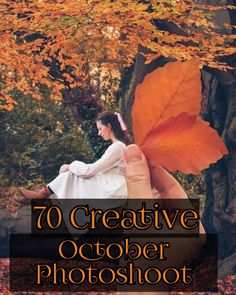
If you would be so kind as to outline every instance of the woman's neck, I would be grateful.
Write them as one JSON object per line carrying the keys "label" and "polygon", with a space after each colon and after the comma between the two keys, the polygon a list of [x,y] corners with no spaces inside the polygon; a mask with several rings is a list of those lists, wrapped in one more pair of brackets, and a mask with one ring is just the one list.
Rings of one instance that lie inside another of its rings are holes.
{"label": "woman's neck", "polygon": [[116,137],[111,137],[112,144],[113,143],[119,141]]}

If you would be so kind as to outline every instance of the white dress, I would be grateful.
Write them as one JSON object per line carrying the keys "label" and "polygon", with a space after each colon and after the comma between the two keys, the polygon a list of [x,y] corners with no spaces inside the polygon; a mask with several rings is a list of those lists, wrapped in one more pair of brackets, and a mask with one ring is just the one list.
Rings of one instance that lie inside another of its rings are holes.
{"label": "white dress", "polygon": [[116,141],[110,145],[101,158],[94,163],[90,164],[86,164],[80,161],[75,161],[70,164],[69,171],[60,174],[51,182],[47,185],[52,189],[57,198],[86,199],[90,198],[92,199],[101,198],[108,199],[106,198],[126,199],[128,195],[125,176],[124,157],[124,152],[126,145],[120,141]]}

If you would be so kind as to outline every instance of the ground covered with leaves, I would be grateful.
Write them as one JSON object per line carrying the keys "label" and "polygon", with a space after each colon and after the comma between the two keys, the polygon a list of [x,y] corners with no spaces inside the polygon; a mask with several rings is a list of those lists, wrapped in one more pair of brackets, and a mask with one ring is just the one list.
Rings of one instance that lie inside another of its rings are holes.
{"label": "ground covered with leaves", "polygon": [[[9,258],[3,258],[5,259],[0,259],[0,295],[9,295],[13,294],[20,295],[18,294],[27,295],[49,295],[58,295],[67,294],[69,293],[63,292],[11,292],[10,289],[10,271],[9,273],[10,263]],[[171,292],[171,295],[179,295],[183,294],[188,295],[211,295],[215,294],[230,295],[236,294],[236,275],[229,275],[229,276],[222,278],[218,279],[218,288],[219,292],[217,293],[203,292],[190,292],[186,293],[178,292]],[[94,293],[94,292],[90,294],[94,294],[99,295],[106,294],[103,292],[98,292]],[[76,292],[70,292],[70,294],[83,294],[85,293]],[[114,292],[112,293],[108,293],[111,294],[115,294]],[[88,295],[91,293],[86,293]]]}

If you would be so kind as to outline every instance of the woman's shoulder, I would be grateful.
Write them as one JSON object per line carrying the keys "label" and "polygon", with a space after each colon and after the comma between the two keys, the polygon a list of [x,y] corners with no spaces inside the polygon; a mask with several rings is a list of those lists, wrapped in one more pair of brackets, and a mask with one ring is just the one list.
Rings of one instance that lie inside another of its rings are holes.
{"label": "woman's shoulder", "polygon": [[116,150],[122,148],[124,150],[126,148],[126,144],[124,142],[120,141],[116,141],[110,145],[109,148]]}
{"label": "woman's shoulder", "polygon": [[119,145],[123,147],[124,148],[126,148],[126,144],[124,142],[120,141],[116,141],[112,144],[115,145]]}

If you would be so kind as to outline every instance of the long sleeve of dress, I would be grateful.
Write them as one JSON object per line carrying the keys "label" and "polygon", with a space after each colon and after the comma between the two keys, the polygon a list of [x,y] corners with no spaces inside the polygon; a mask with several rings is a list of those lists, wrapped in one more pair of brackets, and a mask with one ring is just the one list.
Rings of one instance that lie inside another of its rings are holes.
{"label": "long sleeve of dress", "polygon": [[124,148],[117,142],[110,145],[101,158],[94,163],[90,164],[86,164],[83,162],[79,161],[75,161],[70,164],[70,168],[69,169],[72,173],[76,175],[84,178],[88,178],[93,176],[100,172],[104,172],[111,169],[113,167],[117,165],[122,158],[123,160],[124,154]]}

